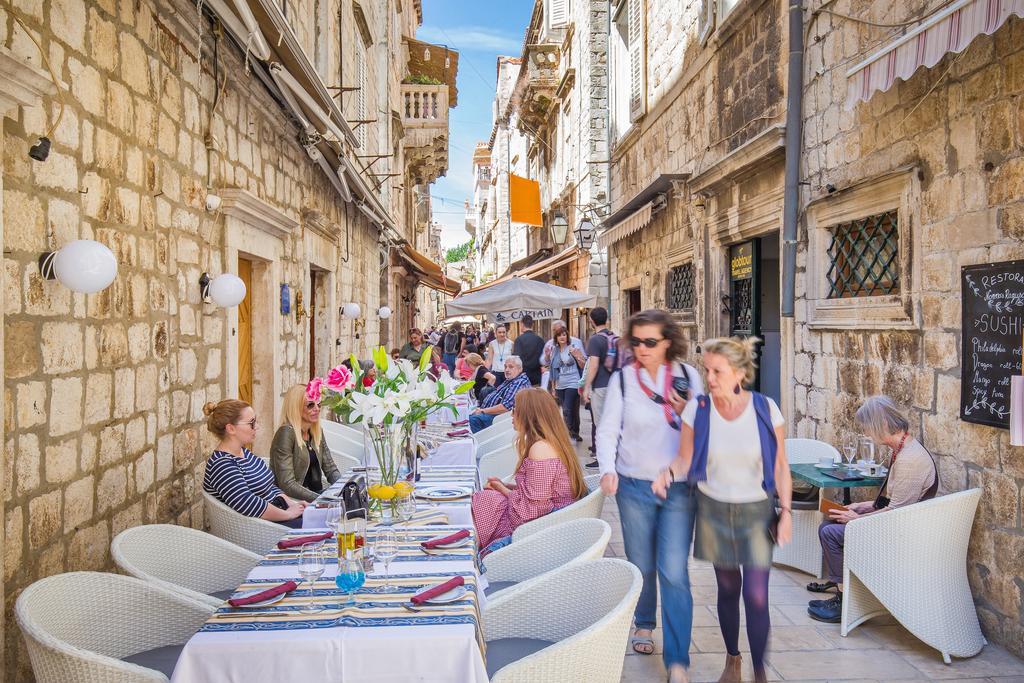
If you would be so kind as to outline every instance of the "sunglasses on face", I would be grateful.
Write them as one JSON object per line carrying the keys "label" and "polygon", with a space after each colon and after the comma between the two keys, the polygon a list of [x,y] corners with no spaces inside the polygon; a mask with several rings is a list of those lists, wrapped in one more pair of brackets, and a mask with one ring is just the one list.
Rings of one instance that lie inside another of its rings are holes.
{"label": "sunglasses on face", "polygon": [[307,410],[311,410],[315,408],[319,409],[319,403],[310,401],[305,404],[306,411]]}
{"label": "sunglasses on face", "polygon": [[257,422],[258,418],[254,416],[251,420],[238,423],[235,423],[239,426],[244,425],[249,425],[252,429],[256,429]]}
{"label": "sunglasses on face", "polygon": [[657,344],[664,340],[664,338],[648,338],[640,339],[632,336],[629,341],[631,347],[636,348],[642,344],[649,349],[656,348]]}

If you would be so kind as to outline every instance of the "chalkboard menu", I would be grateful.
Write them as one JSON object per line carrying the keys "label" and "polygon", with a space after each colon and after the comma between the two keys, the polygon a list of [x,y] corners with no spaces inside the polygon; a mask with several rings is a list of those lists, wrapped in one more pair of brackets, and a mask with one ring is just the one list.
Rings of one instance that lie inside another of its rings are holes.
{"label": "chalkboard menu", "polygon": [[1004,428],[1009,427],[1010,376],[1022,373],[1022,337],[1024,333],[1024,260],[962,267],[961,275],[963,316],[962,327],[961,420]]}

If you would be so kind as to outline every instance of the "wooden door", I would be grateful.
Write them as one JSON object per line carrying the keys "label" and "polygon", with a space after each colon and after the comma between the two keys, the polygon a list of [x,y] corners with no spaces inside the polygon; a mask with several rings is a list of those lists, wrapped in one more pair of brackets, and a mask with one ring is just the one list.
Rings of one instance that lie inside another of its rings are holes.
{"label": "wooden door", "polygon": [[633,289],[627,290],[628,299],[627,300],[627,316],[631,316],[636,313],[640,312],[642,310],[641,295],[641,290],[637,288]]}
{"label": "wooden door", "polygon": [[244,299],[238,307],[238,399],[253,405],[252,336],[252,263],[247,260],[240,258],[238,262],[238,275],[244,283],[246,288],[246,294]]}
{"label": "wooden door", "polygon": [[307,314],[308,316],[309,356],[309,378],[317,376],[316,355],[316,348],[317,334],[316,326],[318,275],[317,271],[311,269],[310,274],[309,301]]}

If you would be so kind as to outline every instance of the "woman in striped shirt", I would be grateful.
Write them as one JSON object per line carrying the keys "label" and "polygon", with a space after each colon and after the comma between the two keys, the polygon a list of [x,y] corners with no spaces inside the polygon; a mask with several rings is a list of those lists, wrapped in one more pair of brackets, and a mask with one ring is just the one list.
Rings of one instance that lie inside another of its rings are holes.
{"label": "woman in striped shirt", "polygon": [[228,399],[215,403],[207,403],[203,409],[209,431],[219,438],[219,443],[207,461],[203,484],[205,490],[233,509],[246,516],[257,517],[295,528],[301,527],[302,513],[307,503],[289,498],[274,484],[274,476],[267,464],[243,445],[253,442],[258,426],[254,409],[245,402],[235,399]]}

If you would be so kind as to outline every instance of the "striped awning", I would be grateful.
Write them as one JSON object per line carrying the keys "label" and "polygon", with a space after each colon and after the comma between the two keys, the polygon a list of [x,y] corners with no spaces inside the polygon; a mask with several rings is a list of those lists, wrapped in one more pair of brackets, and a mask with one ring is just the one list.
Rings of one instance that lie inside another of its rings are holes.
{"label": "striped awning", "polygon": [[946,53],[963,51],[978,35],[994,33],[1011,15],[1024,16],[1024,0],[958,0],[928,19],[848,71],[846,108],[851,109],[860,101],[866,101],[877,91],[887,91],[897,79],[906,80],[922,66],[932,68]]}
{"label": "striped awning", "polygon": [[652,216],[653,202],[648,202],[627,217],[599,235],[597,240],[599,248],[605,249],[610,245],[640,230],[650,222]]}

